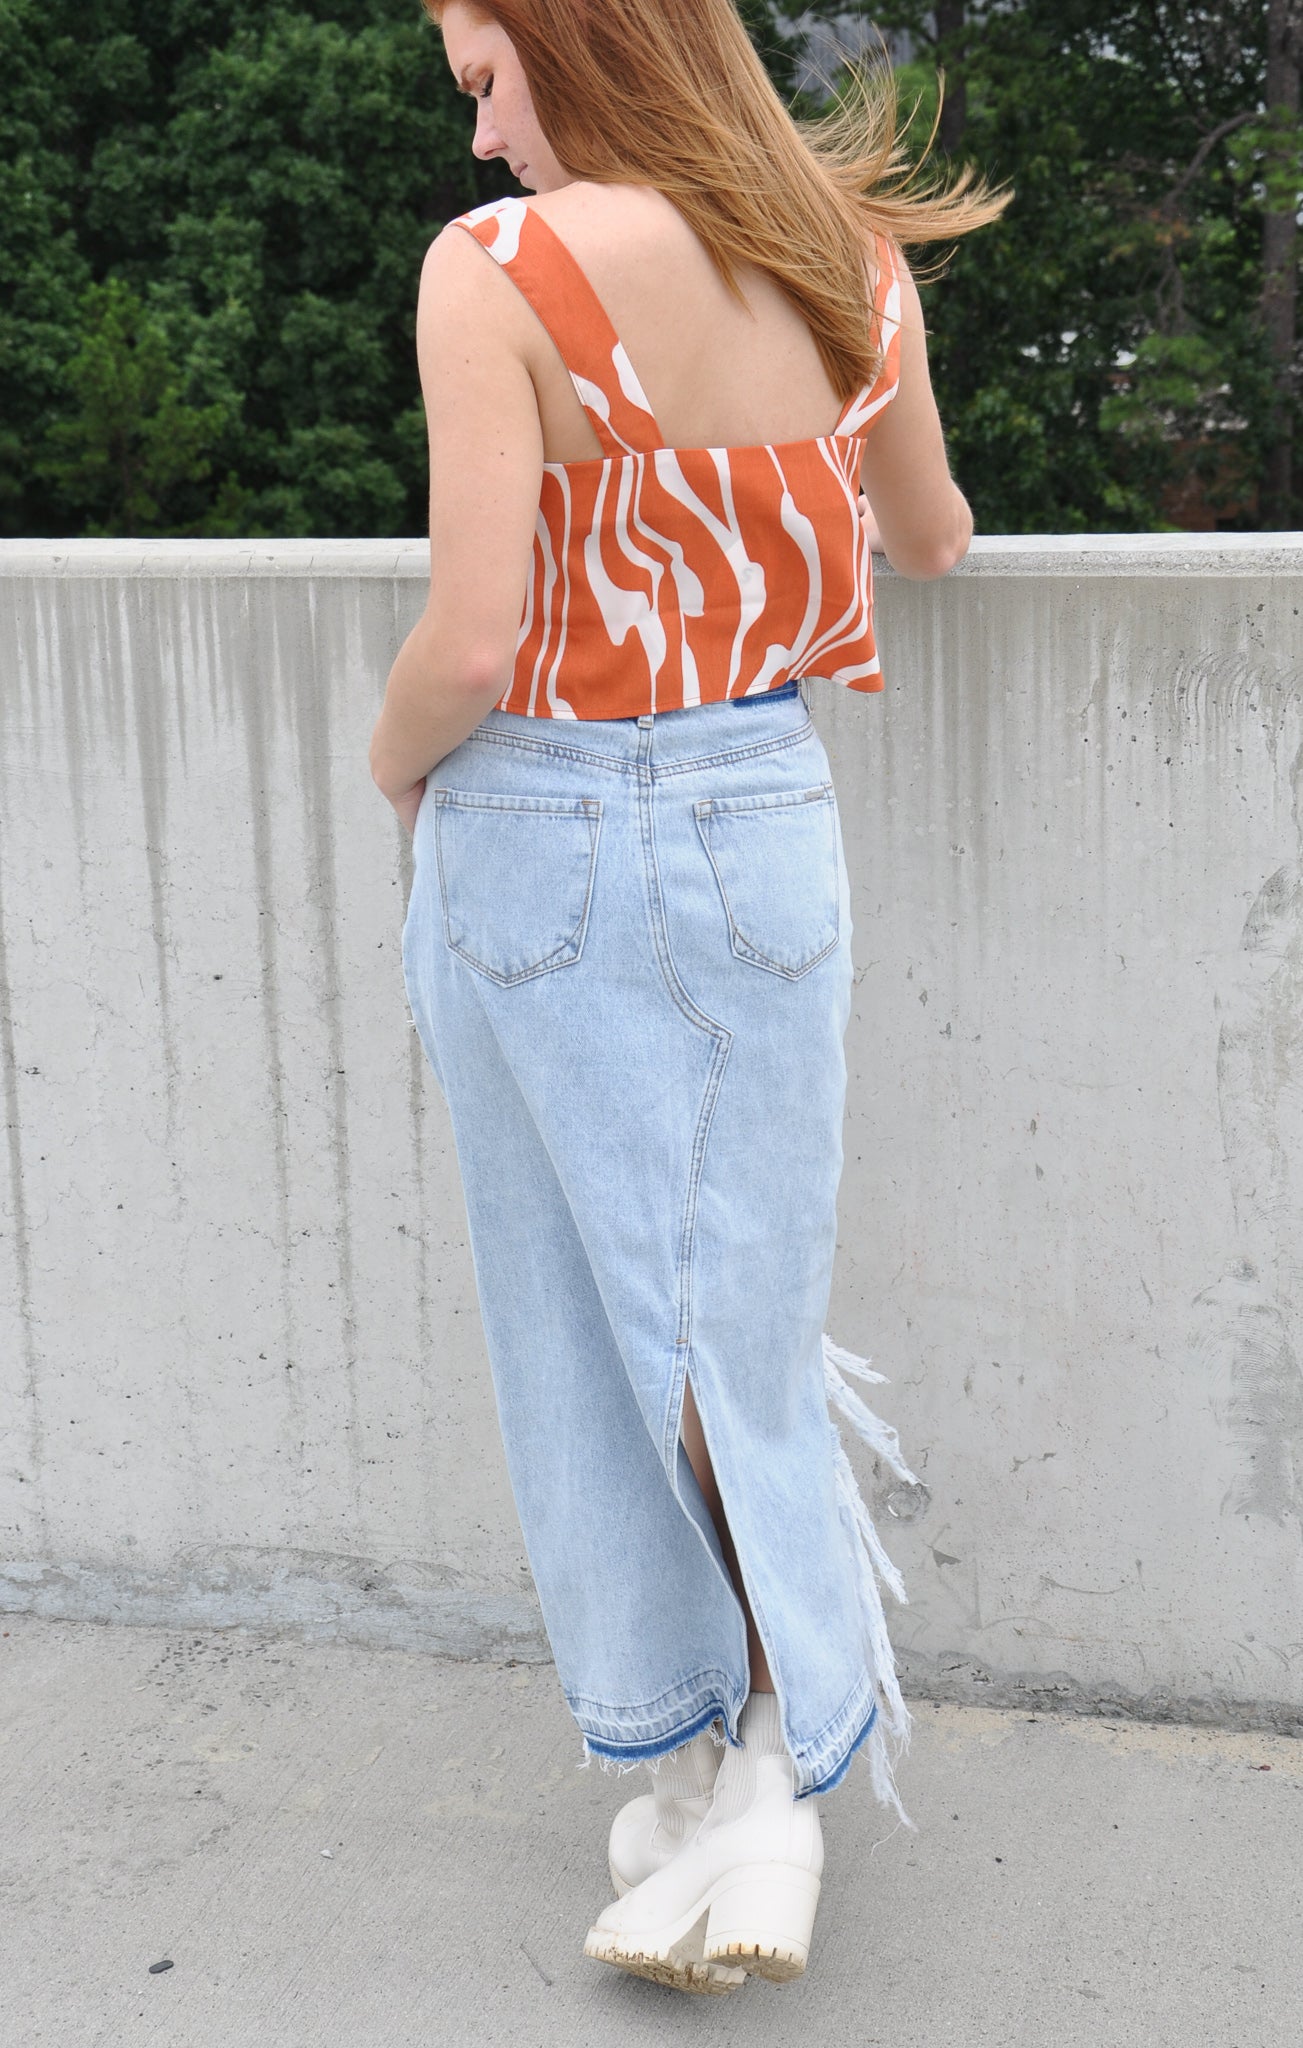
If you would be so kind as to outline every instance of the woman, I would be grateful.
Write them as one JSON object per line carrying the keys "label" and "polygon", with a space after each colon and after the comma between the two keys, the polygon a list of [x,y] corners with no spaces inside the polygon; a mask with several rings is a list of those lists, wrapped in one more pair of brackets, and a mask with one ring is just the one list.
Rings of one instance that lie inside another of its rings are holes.
{"label": "woman", "polygon": [[834,791],[800,678],[814,674],[866,691],[882,687],[871,629],[870,548],[907,576],[941,576],[966,552],[972,518],[946,467],[916,290],[895,244],[964,233],[1003,204],[980,189],[919,196],[900,173],[889,88],[862,91],[869,141],[802,139],[774,93],[728,0],[428,0],[460,88],[477,99],[476,156],[503,159],[533,198],[494,202],[449,225],[428,251],[418,306],[418,350],[431,442],[431,585],[426,610],[396,659],[372,745],[372,775],[414,837],[415,877],[404,930],[405,982],[423,1045],[450,1108],[508,1469],[558,1674],[589,1755],[618,1770],[649,1763],[655,1789],[620,1809],[608,1845],[616,1900],[597,1917],[585,1953],[692,1991],[728,1991],[752,1973],[780,1981],[804,1969],[823,1868],[817,1803],[865,1743],[875,1790],[906,1822],[890,1767],[909,1735],[874,1573],[904,1599],[858,1495],[828,1407],[829,1397],[905,1480],[897,1439],[849,1391],[839,1367],[878,1377],[823,1336],[835,1242],[851,974],[849,892]]}

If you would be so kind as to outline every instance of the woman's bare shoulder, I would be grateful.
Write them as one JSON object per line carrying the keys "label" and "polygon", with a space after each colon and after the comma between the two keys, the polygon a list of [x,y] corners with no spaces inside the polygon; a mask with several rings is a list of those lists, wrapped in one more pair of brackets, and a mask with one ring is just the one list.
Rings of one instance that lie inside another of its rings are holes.
{"label": "woman's bare shoulder", "polygon": [[515,345],[535,325],[519,295],[477,237],[456,221],[447,223],[426,249],[419,285],[416,326],[419,353],[452,339],[465,346],[507,339]]}
{"label": "woman's bare shoulder", "polygon": [[668,253],[678,242],[686,246],[696,239],[682,215],[664,195],[650,186],[631,184],[606,184],[577,180],[551,192],[529,196],[525,203],[575,249],[664,248]]}

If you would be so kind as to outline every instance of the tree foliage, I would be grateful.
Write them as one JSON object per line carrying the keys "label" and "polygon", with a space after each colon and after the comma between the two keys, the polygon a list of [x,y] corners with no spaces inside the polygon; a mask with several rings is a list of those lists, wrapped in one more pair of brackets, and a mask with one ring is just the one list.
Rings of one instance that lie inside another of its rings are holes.
{"label": "tree foliage", "polygon": [[1265,114],[1266,33],[1261,0],[1044,0],[927,10],[906,2],[877,9],[881,22],[912,31],[919,55],[903,81],[918,97],[914,127],[920,146],[935,118],[937,64],[964,113],[949,135],[951,153],[1015,188],[1003,220],[958,244],[944,277],[924,292],[938,397],[957,473],[986,531],[1125,530],[1191,522],[1253,527],[1260,518],[1258,482],[1269,454],[1281,381],[1291,410],[1298,404],[1292,369],[1278,381],[1264,330],[1262,249],[1270,167],[1276,202],[1296,206],[1302,181],[1298,124]]}
{"label": "tree foliage", "polygon": [[[413,344],[416,279],[427,242],[451,214],[512,188],[506,172],[470,157],[470,116],[415,0],[183,0],[0,0],[0,533],[373,534],[423,531],[426,456]],[[1259,514],[1256,481],[1279,425],[1283,372],[1263,329],[1261,258],[1264,214],[1298,197],[1298,118],[1266,109],[1262,1],[1014,0],[924,9],[904,0],[875,9],[879,22],[910,29],[918,52],[904,77],[920,149],[935,113],[937,59],[948,72],[945,147],[1016,188],[1007,217],[957,246],[945,277],[925,288],[936,378],[957,472],[985,530],[1126,529],[1197,515],[1251,525]],[[742,13],[781,90],[791,90],[794,51],[765,0],[742,0]]]}
{"label": "tree foliage", "polygon": [[415,286],[424,249],[447,216],[507,188],[504,173],[470,158],[468,112],[449,81],[437,37],[413,0],[161,0],[149,8],[114,0],[0,0],[0,487],[0,530],[31,533],[348,534],[419,532],[424,524],[425,448],[414,356]]}

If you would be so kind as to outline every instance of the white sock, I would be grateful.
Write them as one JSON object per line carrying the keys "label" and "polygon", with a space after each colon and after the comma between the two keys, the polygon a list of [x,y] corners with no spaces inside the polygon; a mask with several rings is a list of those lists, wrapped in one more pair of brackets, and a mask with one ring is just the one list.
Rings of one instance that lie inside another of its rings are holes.
{"label": "white sock", "polygon": [[756,1762],[760,1756],[790,1757],[783,1735],[779,1705],[776,1694],[752,1691],[739,1716],[739,1733],[744,1747],[729,1746],[721,1762],[711,1804],[699,1831],[703,1836],[743,1815],[754,1801],[756,1790]]}
{"label": "white sock", "polygon": [[663,1755],[652,1772],[653,1784],[658,1810],[664,1813],[675,1799],[709,1798],[715,1781],[719,1753],[707,1728],[676,1750]]}
{"label": "white sock", "polygon": [[778,1698],[775,1692],[751,1691],[739,1717],[739,1731],[747,1750],[756,1755],[788,1755],[782,1727],[781,1713]]}

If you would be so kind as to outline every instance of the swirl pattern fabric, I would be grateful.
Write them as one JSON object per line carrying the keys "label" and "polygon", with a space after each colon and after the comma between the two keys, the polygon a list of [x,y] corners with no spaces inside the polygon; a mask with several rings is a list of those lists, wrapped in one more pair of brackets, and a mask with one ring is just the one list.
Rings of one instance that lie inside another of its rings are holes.
{"label": "swirl pattern fabric", "polygon": [[874,635],[871,555],[858,514],[858,481],[865,437],[897,389],[899,370],[900,277],[894,248],[888,237],[876,236],[875,310],[882,361],[876,378],[850,397],[831,435],[786,444],[711,448],[668,448],[628,355],[591,285],[563,241],[524,200],[507,199],[476,208],[452,223],[474,235],[524,295],[554,341],[603,451],[590,461],[544,464],[530,575],[511,683],[496,708],[537,717],[611,720],[774,690],[798,675],[816,675],[864,692],[883,688]]}

